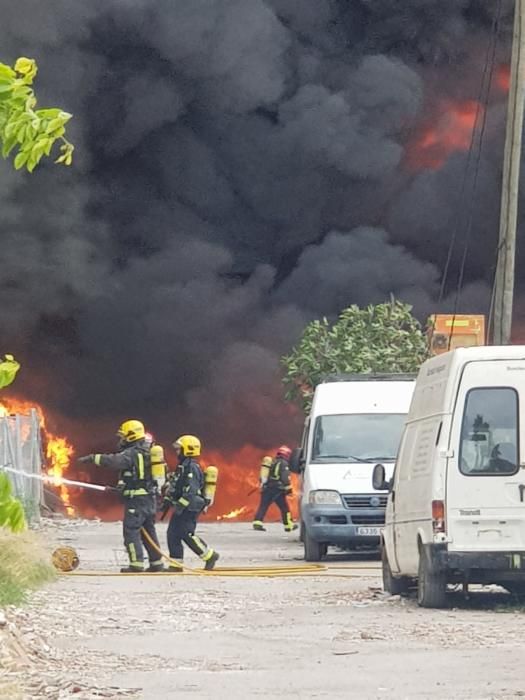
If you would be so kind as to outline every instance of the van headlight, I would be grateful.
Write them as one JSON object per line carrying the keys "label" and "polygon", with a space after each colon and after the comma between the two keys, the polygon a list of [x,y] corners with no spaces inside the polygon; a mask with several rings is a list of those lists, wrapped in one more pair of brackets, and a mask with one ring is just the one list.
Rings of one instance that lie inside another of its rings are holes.
{"label": "van headlight", "polygon": [[339,492],[330,490],[316,490],[310,492],[309,497],[309,503],[313,505],[341,505],[342,503],[341,498]]}

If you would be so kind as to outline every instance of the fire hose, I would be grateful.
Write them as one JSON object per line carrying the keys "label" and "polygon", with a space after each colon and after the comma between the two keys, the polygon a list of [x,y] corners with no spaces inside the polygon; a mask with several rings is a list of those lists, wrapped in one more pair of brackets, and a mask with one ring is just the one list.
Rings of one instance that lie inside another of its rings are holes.
{"label": "fire hose", "polygon": [[[172,566],[181,569],[183,574],[202,576],[240,577],[261,576],[270,577],[308,575],[317,574],[326,571],[327,567],[320,564],[313,564],[282,566],[258,567],[241,567],[219,568],[209,571],[202,569],[193,569],[180,564],[177,560],[171,559],[152,539],[146,531],[142,528],[141,533],[158,554]],[[123,575],[115,572],[77,572],[73,570],[78,567],[79,561],[78,557],[73,549],[64,547],[56,550],[53,556],[53,561],[57,569],[68,575]],[[3,465],[0,469],[12,473],[39,480],[59,486],[63,484],[76,487],[100,491],[112,492],[119,491],[114,487],[106,486],[39,474],[32,474]]]}

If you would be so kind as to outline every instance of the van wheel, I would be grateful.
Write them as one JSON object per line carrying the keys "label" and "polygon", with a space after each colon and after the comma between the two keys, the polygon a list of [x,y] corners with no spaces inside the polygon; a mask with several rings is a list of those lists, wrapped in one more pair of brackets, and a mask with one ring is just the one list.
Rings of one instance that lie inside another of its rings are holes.
{"label": "van wheel", "polygon": [[423,551],[420,552],[418,571],[418,602],[419,606],[427,608],[442,608],[446,606],[446,578],[444,572],[437,572],[432,569],[428,560]]}
{"label": "van wheel", "polygon": [[393,595],[406,595],[408,592],[408,580],[404,577],[397,578],[393,576],[386,552],[385,546],[381,546],[381,551],[382,571],[383,587],[384,591]]}
{"label": "van wheel", "polygon": [[303,542],[304,544],[305,532],[305,526],[303,521],[301,520],[300,524],[299,537],[300,542]]}
{"label": "van wheel", "polygon": [[326,549],[324,545],[313,540],[308,534],[308,533],[305,527],[304,532],[304,557],[306,561],[311,562],[320,562],[323,556],[326,552]]}

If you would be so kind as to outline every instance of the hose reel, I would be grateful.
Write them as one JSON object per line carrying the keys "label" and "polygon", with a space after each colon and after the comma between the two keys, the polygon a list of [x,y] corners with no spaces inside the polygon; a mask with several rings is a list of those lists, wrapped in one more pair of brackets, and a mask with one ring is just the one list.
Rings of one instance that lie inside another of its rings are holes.
{"label": "hose reel", "polygon": [[64,546],[65,547],[60,547],[55,550],[52,555],[52,563],[57,570],[64,572],[70,572],[75,570],[79,565],[80,561],[76,551],[72,547]]}

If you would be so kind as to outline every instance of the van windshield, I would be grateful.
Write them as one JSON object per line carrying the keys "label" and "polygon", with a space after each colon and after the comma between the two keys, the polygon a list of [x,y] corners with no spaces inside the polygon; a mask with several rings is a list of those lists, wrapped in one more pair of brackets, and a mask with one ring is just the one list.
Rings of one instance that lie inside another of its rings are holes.
{"label": "van windshield", "polygon": [[316,463],[331,462],[374,462],[392,460],[396,457],[406,417],[404,414],[343,414],[337,415],[320,416],[316,419],[312,451],[312,462]]}

